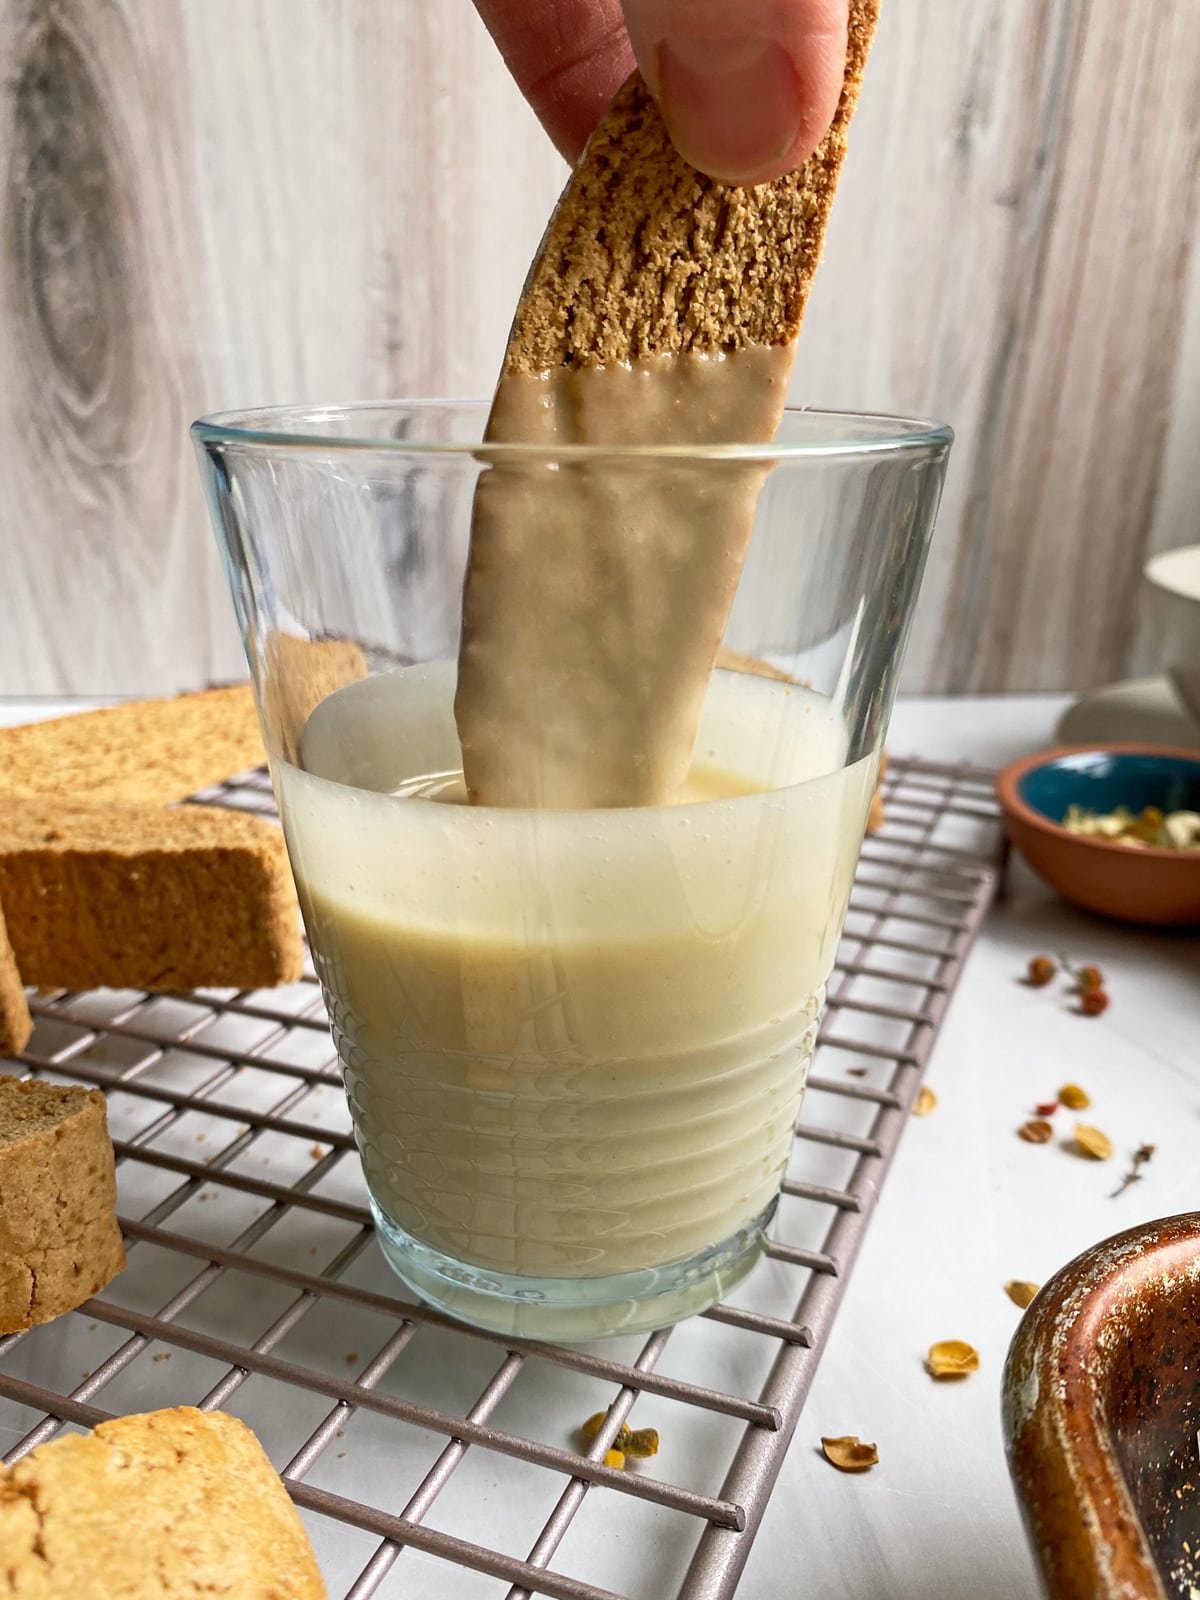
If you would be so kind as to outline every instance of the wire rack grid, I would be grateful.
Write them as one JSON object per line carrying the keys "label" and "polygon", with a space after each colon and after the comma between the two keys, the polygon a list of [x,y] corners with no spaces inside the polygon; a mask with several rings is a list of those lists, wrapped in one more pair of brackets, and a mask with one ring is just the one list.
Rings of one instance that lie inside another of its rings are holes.
{"label": "wire rack grid", "polygon": [[[106,1091],[129,1266],[102,1295],[45,1327],[0,1339],[0,1434],[11,1462],[66,1427],[88,1428],[114,1414],[183,1403],[232,1411],[256,1429],[307,1523],[332,1594],[351,1600],[396,1593],[571,1600],[722,1600],[735,1590],[956,982],[995,890],[998,831],[990,774],[966,767],[894,759],[886,780],[887,826],[865,844],[789,1170],[765,1258],[729,1301],[671,1330],[589,1346],[552,1347],[471,1331],[407,1296],[378,1255],[320,995],[311,973],[286,990],[168,996],[116,991],[30,995],[38,1027],[19,1068]],[[658,1427],[661,1454],[625,1472],[604,1466],[606,1448],[637,1403],[636,1425]],[[269,779],[260,771],[199,797],[274,815]],[[597,1410],[608,1420],[584,1455],[575,1430]]]}

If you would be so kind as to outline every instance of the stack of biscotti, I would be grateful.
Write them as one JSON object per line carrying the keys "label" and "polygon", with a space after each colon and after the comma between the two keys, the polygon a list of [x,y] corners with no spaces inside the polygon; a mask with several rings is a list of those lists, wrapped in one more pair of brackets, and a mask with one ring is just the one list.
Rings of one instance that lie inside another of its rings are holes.
{"label": "stack of biscotti", "polygon": [[106,1285],[126,1265],[121,1234],[115,1218],[116,1195],[113,1148],[108,1135],[104,1096],[99,1091],[0,1076],[0,1334],[13,1333],[50,1320],[74,1308]]}
{"label": "stack of biscotti", "polygon": [[152,990],[211,986],[257,988],[296,980],[303,970],[298,910],[281,834],[271,823],[223,808],[169,804],[264,761],[254,701],[247,686],[159,701],[146,701],[0,731],[0,899],[8,936],[0,939],[0,1055],[22,1050],[30,1032],[20,984],[71,988],[128,987]]}
{"label": "stack of biscotti", "polygon": [[107,1420],[86,1436],[66,1436],[43,1445],[0,1474],[0,1590],[30,1600],[171,1600],[175,1597],[227,1596],[234,1600],[324,1600],[326,1590],[302,1522],[257,1438],[242,1422],[226,1414],[183,1407]]}

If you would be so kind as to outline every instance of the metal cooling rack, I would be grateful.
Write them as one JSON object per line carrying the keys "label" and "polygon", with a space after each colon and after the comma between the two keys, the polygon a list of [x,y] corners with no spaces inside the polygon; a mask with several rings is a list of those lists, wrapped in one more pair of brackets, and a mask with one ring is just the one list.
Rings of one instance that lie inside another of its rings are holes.
{"label": "metal cooling rack", "polygon": [[[378,1255],[320,996],[312,976],[285,990],[169,996],[110,991],[30,995],[38,1027],[20,1067],[55,1080],[101,1086],[107,1093],[129,1266],[101,1296],[45,1327],[0,1339],[0,1434],[10,1461],[70,1426],[90,1427],[114,1414],[185,1403],[233,1411],[255,1428],[305,1517],[332,1596],[557,1597],[561,1600],[721,1600],[734,1592],[955,984],[994,892],[998,823],[987,772],[895,759],[886,778],[887,827],[865,844],[790,1169],[766,1257],[728,1302],[671,1330],[589,1346],[548,1347],[476,1332],[410,1300]],[[602,1465],[608,1442],[636,1404],[635,1425],[658,1427],[660,1455],[625,1472]],[[197,798],[274,814],[267,775],[255,772]],[[607,1407],[609,1420],[585,1457],[575,1450],[579,1423]]]}

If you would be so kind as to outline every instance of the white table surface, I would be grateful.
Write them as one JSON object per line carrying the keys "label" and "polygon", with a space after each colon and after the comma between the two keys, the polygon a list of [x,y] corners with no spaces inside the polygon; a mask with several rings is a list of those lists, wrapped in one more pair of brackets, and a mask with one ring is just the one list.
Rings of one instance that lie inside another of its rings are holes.
{"label": "white table surface", "polygon": [[[907,1129],[741,1585],[738,1600],[963,1600],[1025,1600],[1038,1592],[1005,1468],[998,1399],[1004,1355],[1020,1314],[1002,1291],[1012,1277],[1039,1282],[1092,1242],[1143,1220],[1196,1208],[1200,1101],[1200,938],[1123,929],[1073,911],[1017,866],[1007,899],[989,917],[950,1011],[927,1077],[940,1099],[936,1112]],[[902,701],[888,741],[893,752],[995,765],[1050,741],[1063,697]],[[1014,1129],[1067,1080],[1083,1084],[1094,1099],[1088,1118],[1114,1137],[1118,1160],[1100,1165],[1018,1141]],[[1033,991],[1018,982],[1029,956],[1044,951],[1098,963],[1107,973],[1113,1006],[1095,1021],[1074,1015],[1059,991]],[[881,1464],[867,1476],[841,1476],[819,1458],[819,1436],[850,1433],[878,1442]],[[935,1384],[922,1362],[931,1341],[966,1338],[981,1351],[981,1370],[963,1383]],[[1145,1178],[1118,1199],[1108,1198],[1133,1147],[1145,1140],[1157,1148]],[[61,703],[0,701],[0,723],[59,713]]]}

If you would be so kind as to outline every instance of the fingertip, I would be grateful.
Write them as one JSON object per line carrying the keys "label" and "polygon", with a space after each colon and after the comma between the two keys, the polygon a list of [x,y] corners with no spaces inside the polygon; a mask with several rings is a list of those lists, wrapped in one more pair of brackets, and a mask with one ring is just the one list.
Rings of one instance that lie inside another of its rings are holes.
{"label": "fingertip", "polygon": [[737,32],[731,31],[726,7],[694,0],[625,0],[626,18],[641,69],[662,110],[675,146],[688,162],[719,181],[742,185],[770,181],[796,169],[816,151],[836,112],[845,72],[848,20],[848,0],[770,0],[743,0]]}

